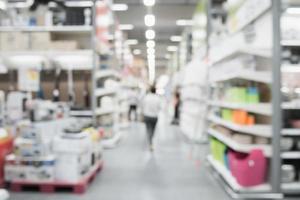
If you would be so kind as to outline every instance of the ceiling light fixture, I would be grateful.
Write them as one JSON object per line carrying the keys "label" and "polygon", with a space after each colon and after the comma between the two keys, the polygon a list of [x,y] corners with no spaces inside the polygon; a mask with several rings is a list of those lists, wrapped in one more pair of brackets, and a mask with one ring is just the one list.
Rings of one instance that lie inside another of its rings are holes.
{"label": "ceiling light fixture", "polygon": [[128,5],[126,4],[113,4],[111,9],[114,11],[127,11],[128,9]]}
{"label": "ceiling light fixture", "polygon": [[182,41],[182,37],[180,36],[171,36],[170,40],[173,42],[181,42]]}
{"label": "ceiling light fixture", "polygon": [[148,48],[147,50],[147,54],[150,55],[154,55],[155,53],[155,49],[153,48]]}
{"label": "ceiling light fixture", "polygon": [[132,39],[128,39],[130,40],[126,40],[125,43],[130,46],[131,45],[137,45],[138,44],[138,40]]}
{"label": "ceiling light fixture", "polygon": [[134,25],[130,24],[120,24],[119,27],[120,30],[130,30],[134,29]]}
{"label": "ceiling light fixture", "polygon": [[134,49],[133,52],[134,55],[140,55],[141,54],[141,50],[139,49]]}
{"label": "ceiling light fixture", "polygon": [[194,24],[193,20],[181,19],[180,19],[176,21],[176,25],[179,26],[192,26]]}
{"label": "ceiling light fixture", "polygon": [[144,18],[145,24],[146,26],[151,27],[155,25],[156,21],[156,19],[154,15],[152,14],[147,14],[147,16],[146,14]]}
{"label": "ceiling light fixture", "polygon": [[156,44],[154,40],[148,40],[146,44],[147,48],[154,48]]}
{"label": "ceiling light fixture", "polygon": [[171,52],[175,52],[179,49],[178,48],[177,46],[168,46],[167,49],[167,51]]}
{"label": "ceiling light fixture", "polygon": [[155,0],[143,0],[144,5],[150,7],[155,5]]}
{"label": "ceiling light fixture", "polygon": [[92,7],[94,5],[93,1],[66,1],[65,4],[66,7]]}
{"label": "ceiling light fixture", "polygon": [[151,40],[153,40],[155,38],[156,34],[154,30],[147,30],[145,33],[145,35],[146,39]]}

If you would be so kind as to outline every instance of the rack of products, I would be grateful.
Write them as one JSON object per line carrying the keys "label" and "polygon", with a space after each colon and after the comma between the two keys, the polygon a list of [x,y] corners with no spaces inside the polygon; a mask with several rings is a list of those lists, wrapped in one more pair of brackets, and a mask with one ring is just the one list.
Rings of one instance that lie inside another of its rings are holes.
{"label": "rack of products", "polygon": [[[297,15],[288,16],[289,8],[296,5],[286,1],[261,1],[245,0],[231,5],[227,4],[227,17],[224,24],[224,14],[213,18],[210,10],[208,16],[213,30],[209,35],[209,78],[211,101],[209,102],[210,110],[207,118],[210,123],[207,131],[209,135],[211,152],[207,159],[216,178],[233,198],[259,199],[264,198],[281,198],[285,195],[300,193],[298,176],[299,172],[297,163],[299,156],[297,142],[297,104],[297,83],[290,77],[297,67],[298,59],[296,28],[292,25]],[[282,104],[282,95],[285,100]]]}

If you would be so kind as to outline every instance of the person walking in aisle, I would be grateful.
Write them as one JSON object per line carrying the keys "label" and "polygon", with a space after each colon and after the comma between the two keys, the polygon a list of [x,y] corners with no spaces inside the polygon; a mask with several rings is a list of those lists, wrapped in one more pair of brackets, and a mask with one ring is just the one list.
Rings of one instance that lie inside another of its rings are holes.
{"label": "person walking in aisle", "polygon": [[131,117],[133,112],[134,116],[134,121],[137,121],[138,117],[137,108],[138,110],[138,100],[139,102],[137,91],[136,93],[135,89],[132,89],[129,93],[129,106],[128,117],[129,121],[133,121]]}
{"label": "person walking in aisle", "polygon": [[156,89],[153,85],[150,89],[150,93],[149,91],[144,98],[143,103],[143,109],[144,121],[146,125],[147,132],[149,141],[149,145],[150,151],[153,151],[153,138],[155,134],[155,130],[158,119],[158,117],[161,107],[161,101],[160,97],[156,94]]}

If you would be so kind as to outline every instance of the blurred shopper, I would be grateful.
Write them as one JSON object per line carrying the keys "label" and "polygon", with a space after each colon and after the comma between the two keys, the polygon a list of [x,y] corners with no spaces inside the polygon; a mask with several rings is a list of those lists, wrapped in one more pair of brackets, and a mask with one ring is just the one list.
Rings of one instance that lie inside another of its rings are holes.
{"label": "blurred shopper", "polygon": [[172,124],[177,124],[175,125],[179,124],[180,114],[180,108],[181,102],[179,89],[176,89],[174,96],[174,108],[175,112],[174,113],[174,117],[172,121]]}
{"label": "blurred shopper", "polygon": [[128,119],[131,121],[133,121],[131,115],[132,117],[132,113],[134,116],[134,121],[137,121],[138,117],[138,113],[137,113],[139,100],[137,92],[133,89],[132,89],[129,94],[129,104]]}
{"label": "blurred shopper", "polygon": [[149,140],[149,145],[150,151],[153,151],[153,139],[155,132],[156,125],[158,120],[158,116],[161,108],[161,102],[160,98],[156,93],[156,89],[153,85],[150,89],[150,93],[149,91],[144,98],[143,103],[143,111],[144,119],[146,126],[148,136]]}

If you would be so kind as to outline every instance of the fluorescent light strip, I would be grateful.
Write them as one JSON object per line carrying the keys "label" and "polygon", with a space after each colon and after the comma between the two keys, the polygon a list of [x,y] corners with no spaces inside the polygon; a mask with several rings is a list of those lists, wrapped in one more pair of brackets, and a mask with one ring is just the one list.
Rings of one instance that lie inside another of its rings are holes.
{"label": "fluorescent light strip", "polygon": [[138,40],[133,39],[129,39],[128,41],[127,39],[125,43],[128,45],[137,45],[138,44]]}
{"label": "fluorescent light strip", "polygon": [[113,4],[111,9],[114,11],[127,11],[128,9],[128,5],[126,4]]}
{"label": "fluorescent light strip", "polygon": [[180,19],[176,21],[176,25],[179,26],[192,26],[194,24],[193,20],[181,19]]}
{"label": "fluorescent light strip", "polygon": [[134,29],[134,25],[130,24],[120,24],[119,27],[120,30],[130,30]]}
{"label": "fluorescent light strip", "polygon": [[134,49],[133,52],[134,55],[140,55],[141,54],[141,50],[139,49]]}
{"label": "fluorescent light strip", "polygon": [[70,7],[92,7],[94,5],[93,1],[66,1],[65,4],[65,6]]}
{"label": "fluorescent light strip", "polygon": [[178,42],[182,41],[182,37],[180,36],[171,36],[170,40],[173,42]]}
{"label": "fluorescent light strip", "polygon": [[150,7],[155,5],[156,1],[154,0],[143,0],[144,5]]}
{"label": "fluorescent light strip", "polygon": [[177,46],[168,46],[167,49],[167,51],[174,52],[175,52],[179,49],[178,48]]}
{"label": "fluorescent light strip", "polygon": [[156,19],[154,15],[152,14],[147,14],[147,16],[146,14],[144,18],[145,24],[146,26],[151,27],[155,25],[156,21]]}

